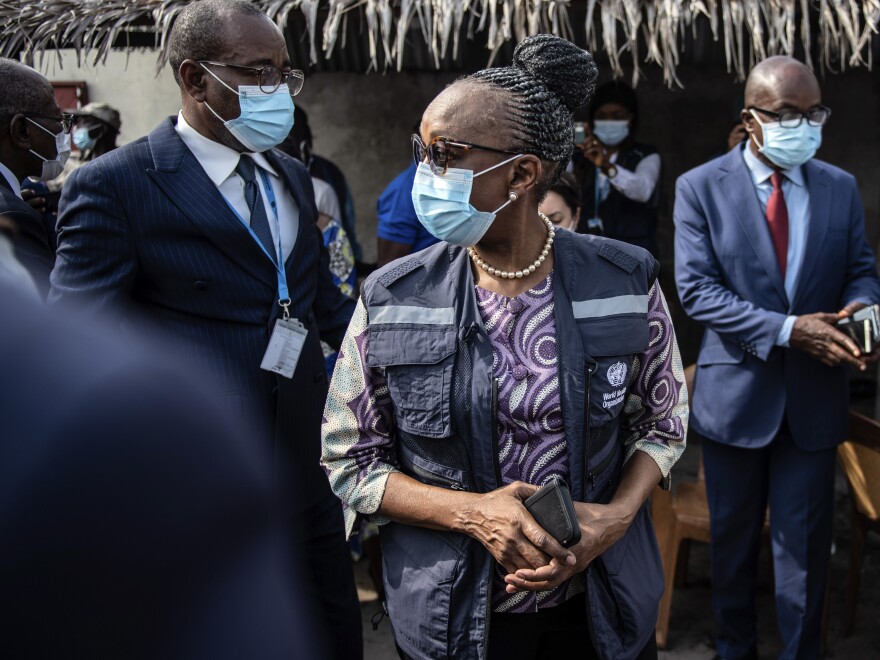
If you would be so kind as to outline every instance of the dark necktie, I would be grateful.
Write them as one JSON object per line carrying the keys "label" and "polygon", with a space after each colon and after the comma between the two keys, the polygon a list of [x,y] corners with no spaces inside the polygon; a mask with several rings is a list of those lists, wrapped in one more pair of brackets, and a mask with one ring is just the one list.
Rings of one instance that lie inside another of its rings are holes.
{"label": "dark necktie", "polygon": [[276,248],[274,244],[259,186],[256,180],[255,164],[251,158],[242,155],[235,170],[245,183],[244,193],[246,202],[250,212],[250,227],[273,260],[277,259]]}
{"label": "dark necktie", "polygon": [[779,172],[774,172],[771,176],[771,181],[773,188],[766,209],[766,214],[769,228],[775,251],[783,279],[786,274],[787,256],[789,237],[789,221],[788,212],[782,189],[783,175]]}

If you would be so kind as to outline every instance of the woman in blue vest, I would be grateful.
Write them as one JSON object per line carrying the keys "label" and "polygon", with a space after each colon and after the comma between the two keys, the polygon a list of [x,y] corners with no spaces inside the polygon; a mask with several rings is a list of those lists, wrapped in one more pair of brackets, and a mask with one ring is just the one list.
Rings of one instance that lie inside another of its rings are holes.
{"label": "woman in blue vest", "polygon": [[574,171],[581,184],[586,217],[579,230],[583,233],[596,233],[642,247],[658,257],[656,236],[661,164],[660,155],[654,147],[636,141],[635,136],[638,120],[638,105],[635,92],[623,83],[611,82],[599,87],[587,111],[584,125],[586,138],[573,157]]}
{"label": "woman in blue vest", "polygon": [[[483,70],[450,85],[428,107],[413,142],[418,168],[412,194],[418,218],[442,243],[389,264],[369,277],[339,356],[324,416],[323,461],[335,492],[344,500],[349,534],[364,516],[380,524],[387,606],[397,645],[405,658],[655,658],[654,629],[663,584],[662,567],[645,502],[657,483],[667,485],[670,470],[684,449],[687,409],[683,372],[665,302],[656,283],[657,262],[642,249],[601,238],[559,231],[538,210],[538,204],[565,167],[574,147],[571,111],[589,100],[597,72],[591,56],[568,41],[539,34],[518,44],[512,66]],[[522,502],[555,476],[569,484],[582,536],[578,544],[566,549],[536,524]]]}

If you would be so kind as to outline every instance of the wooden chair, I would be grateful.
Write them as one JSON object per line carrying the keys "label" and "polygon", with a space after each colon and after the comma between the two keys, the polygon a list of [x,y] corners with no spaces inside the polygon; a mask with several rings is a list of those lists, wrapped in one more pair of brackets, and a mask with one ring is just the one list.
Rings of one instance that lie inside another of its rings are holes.
{"label": "wooden chair", "polygon": [[838,447],[837,454],[848,484],[852,503],[851,541],[843,635],[848,637],[853,627],[866,539],[868,531],[880,532],[880,422],[851,411],[849,439]]}
{"label": "wooden chair", "polygon": [[[669,625],[674,588],[684,586],[691,541],[710,543],[710,522],[703,466],[701,458],[696,482],[679,482],[674,494],[657,487],[652,495],[652,515],[663,564],[665,587],[660,603],[656,634],[657,647],[662,649],[667,647]],[[685,377],[689,396],[693,391],[693,382],[696,366],[692,365],[685,369]],[[769,524],[765,518],[763,533],[765,539],[769,539]]]}

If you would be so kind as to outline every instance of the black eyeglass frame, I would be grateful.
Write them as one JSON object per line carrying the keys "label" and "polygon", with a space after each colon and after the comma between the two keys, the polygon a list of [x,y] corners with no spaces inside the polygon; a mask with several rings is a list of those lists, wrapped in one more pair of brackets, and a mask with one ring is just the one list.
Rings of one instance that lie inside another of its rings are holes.
{"label": "black eyeglass frame", "polygon": [[[301,91],[304,84],[304,72],[295,68],[288,71],[284,71],[273,65],[266,65],[262,67],[253,67],[235,64],[203,60],[198,60],[199,64],[241,69],[252,73],[258,77],[258,85],[263,92],[269,94],[274,93],[283,84],[288,84],[289,91],[291,96],[297,96]],[[273,86],[272,84],[263,84],[263,78],[264,72],[273,70],[278,72],[279,76],[279,82]],[[291,78],[296,81],[295,87],[290,85]]]}
{"label": "black eyeglass frame", "polygon": [[47,119],[59,123],[62,127],[62,133],[69,134],[73,127],[75,120],[75,116],[72,114],[63,112],[60,118],[56,116],[43,115],[34,113],[21,113],[26,117],[34,119]]}
{"label": "black eyeglass frame", "polygon": [[433,154],[437,152],[433,149],[436,144],[441,143],[447,148],[451,147],[463,149],[467,151],[473,149],[513,155],[518,155],[520,152],[491,147],[455,140],[442,136],[438,136],[432,139],[430,145],[425,145],[420,135],[413,133],[411,138],[414,162],[418,164],[427,161],[433,172],[438,175],[445,175],[448,168],[448,154],[443,154],[444,158],[442,163],[437,162],[438,160]]}
{"label": "black eyeglass frame", "polygon": [[[756,111],[772,117],[784,128],[798,128],[806,118],[808,125],[816,127],[825,125],[833,112],[826,106],[820,105],[809,109],[805,112],[793,110],[787,110],[780,112],[774,112],[754,106],[752,106],[747,109]],[[820,122],[810,119],[809,114],[816,111],[825,113],[824,119]],[[795,115],[797,118],[797,123],[791,123]]]}

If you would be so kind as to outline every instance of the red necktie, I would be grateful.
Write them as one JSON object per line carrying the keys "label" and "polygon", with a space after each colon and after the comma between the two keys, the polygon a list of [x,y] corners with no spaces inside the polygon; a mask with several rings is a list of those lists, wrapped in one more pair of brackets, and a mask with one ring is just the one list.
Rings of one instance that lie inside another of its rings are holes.
{"label": "red necktie", "polygon": [[770,176],[773,189],[767,204],[766,213],[770,233],[783,279],[785,278],[787,261],[787,254],[789,238],[789,220],[787,208],[783,194],[782,187],[783,175],[779,172],[775,172]]}

